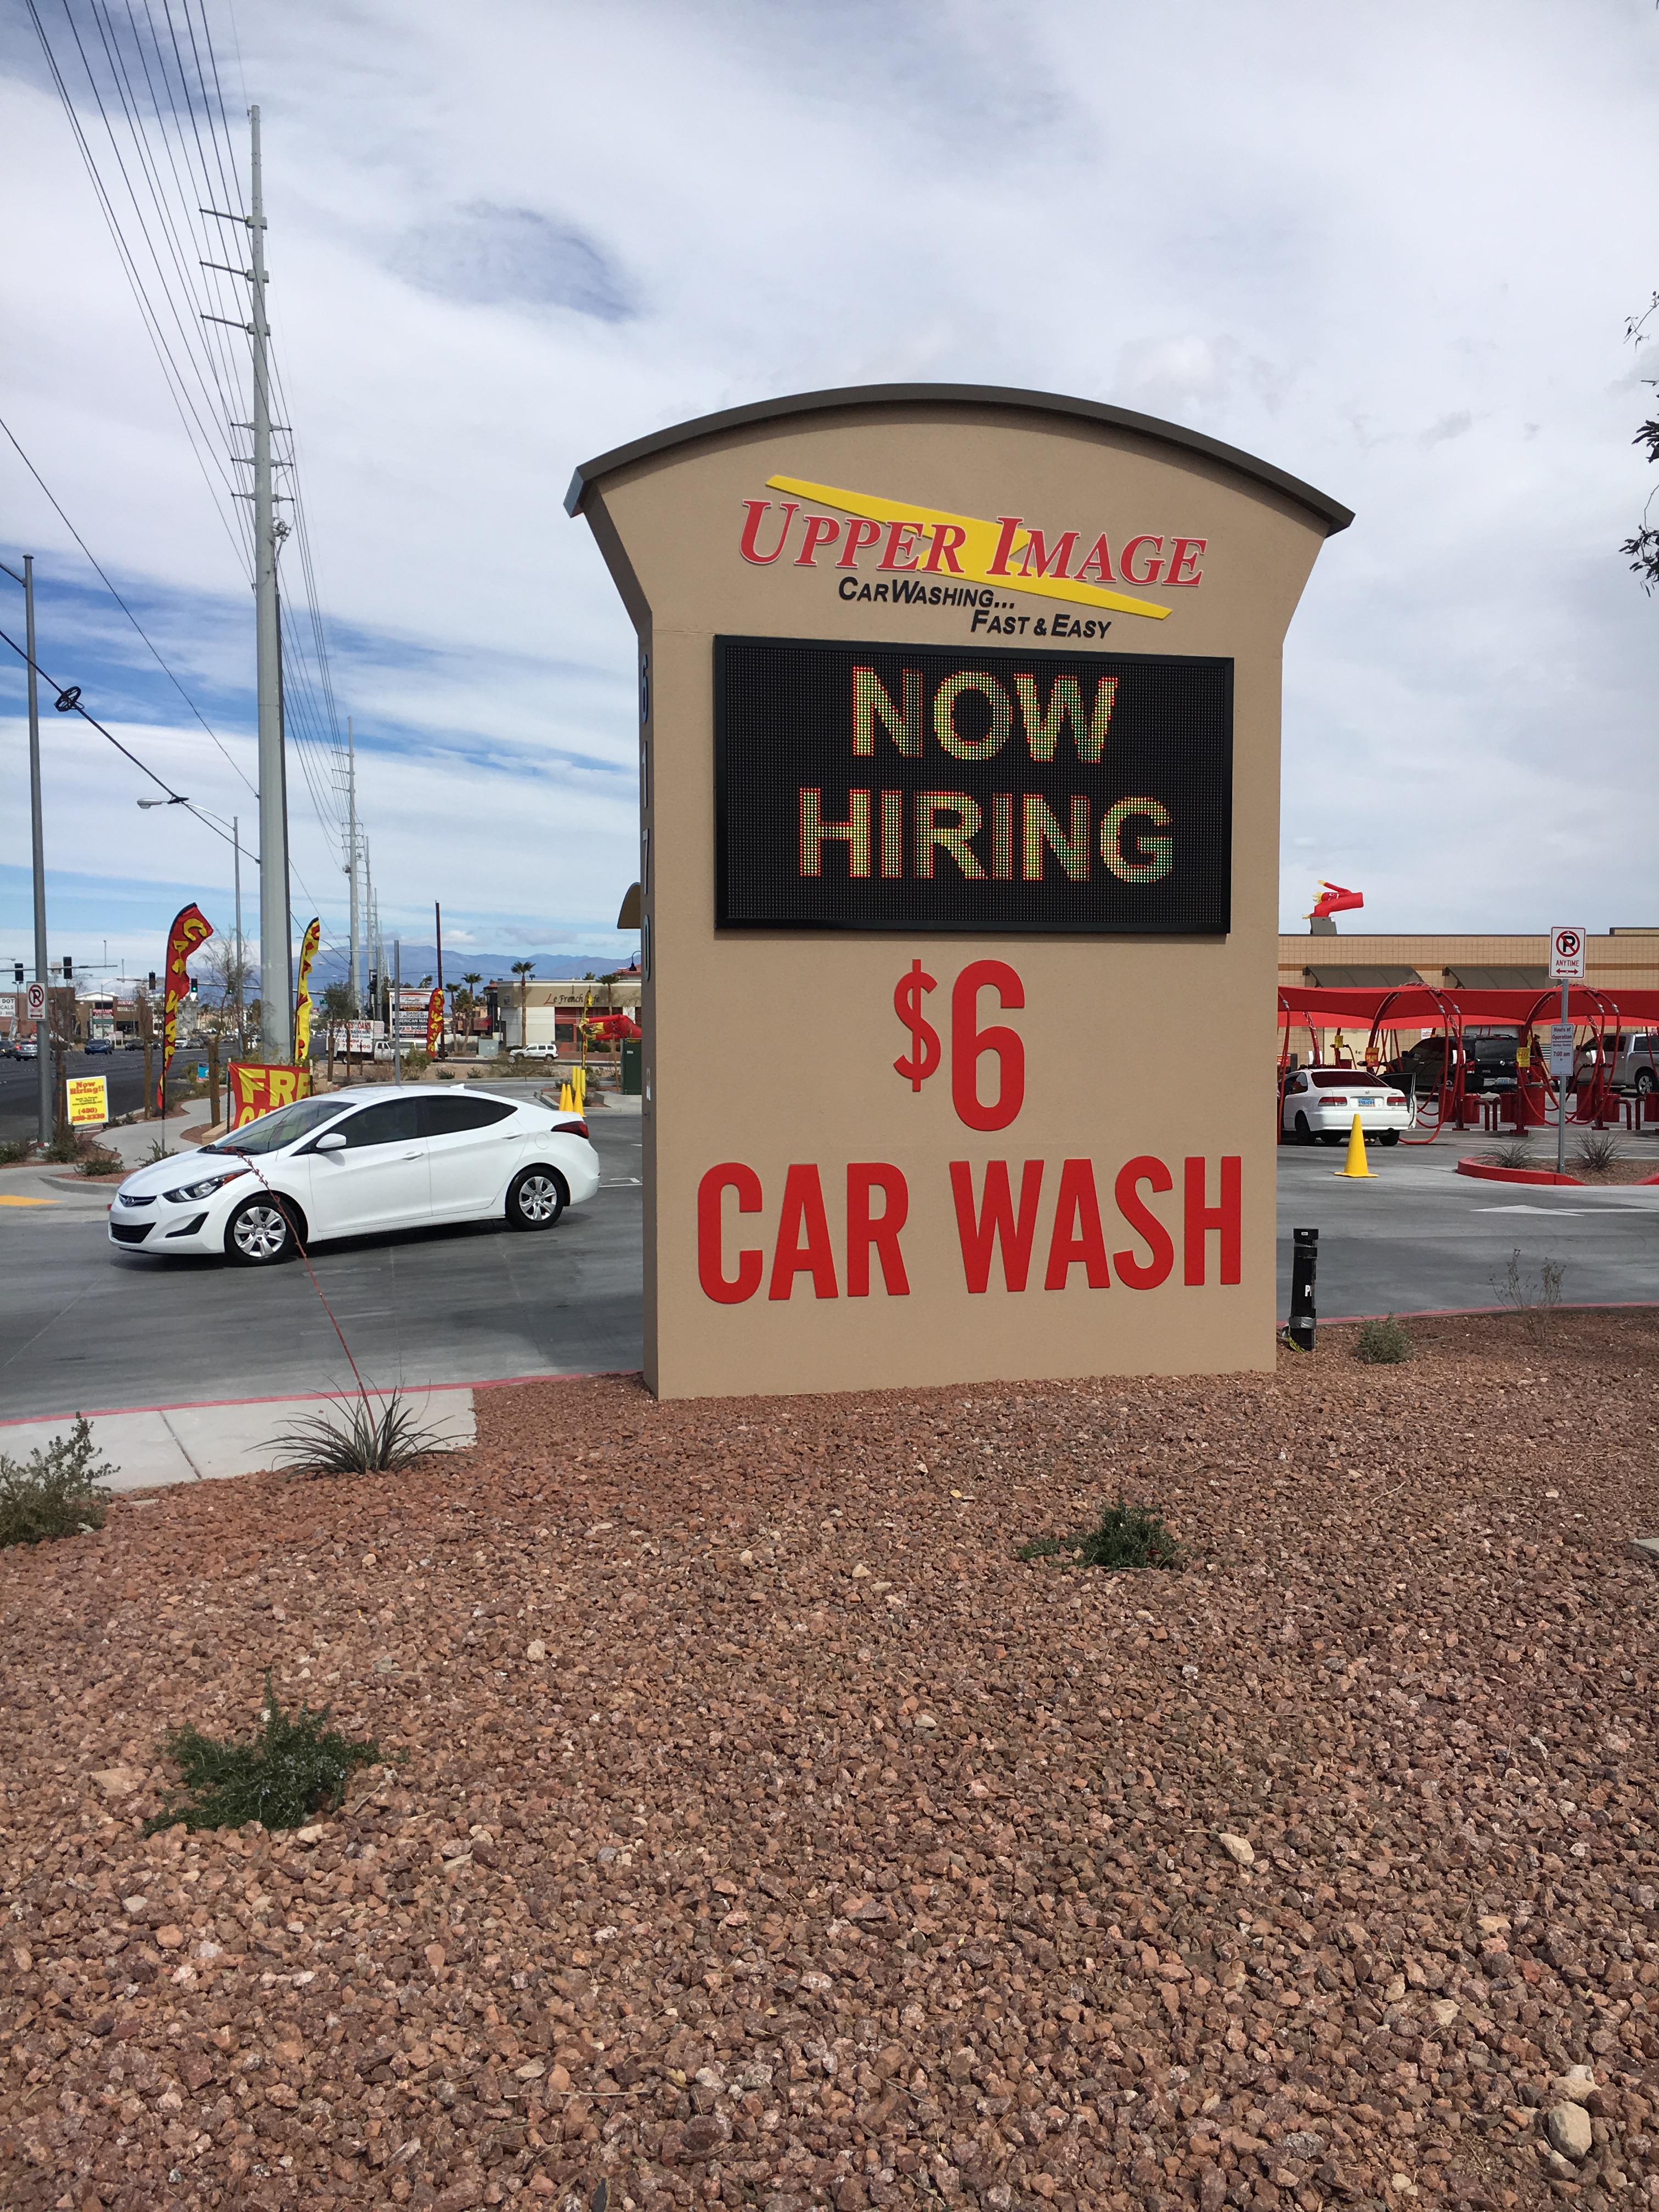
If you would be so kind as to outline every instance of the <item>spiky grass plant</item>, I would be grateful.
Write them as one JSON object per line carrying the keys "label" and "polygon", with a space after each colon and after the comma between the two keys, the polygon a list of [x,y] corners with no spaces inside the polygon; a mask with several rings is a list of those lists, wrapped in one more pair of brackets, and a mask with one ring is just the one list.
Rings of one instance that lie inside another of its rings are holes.
{"label": "spiky grass plant", "polygon": [[1016,1555],[1022,1562],[1063,1555],[1068,1564],[1116,1571],[1149,1568],[1176,1571],[1184,1565],[1184,1553],[1159,1514],[1145,1505],[1127,1502],[1121,1492],[1115,1503],[1104,1507],[1097,1528],[1067,1536],[1039,1538],[1020,1547]]}
{"label": "spiky grass plant", "polygon": [[401,1472],[439,1447],[441,1431],[420,1421],[400,1391],[393,1391],[377,1413],[365,1397],[356,1398],[294,1423],[273,1439],[273,1449],[283,1455],[277,1463],[287,1470],[319,1476]]}

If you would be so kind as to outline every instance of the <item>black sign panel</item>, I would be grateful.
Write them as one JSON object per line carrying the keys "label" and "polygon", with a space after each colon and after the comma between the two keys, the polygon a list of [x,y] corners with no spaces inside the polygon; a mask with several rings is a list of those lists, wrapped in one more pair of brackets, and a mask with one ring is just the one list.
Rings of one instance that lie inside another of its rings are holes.
{"label": "black sign panel", "polygon": [[715,639],[716,926],[946,932],[1222,933],[1230,927],[1232,662],[1224,659],[722,637]]}

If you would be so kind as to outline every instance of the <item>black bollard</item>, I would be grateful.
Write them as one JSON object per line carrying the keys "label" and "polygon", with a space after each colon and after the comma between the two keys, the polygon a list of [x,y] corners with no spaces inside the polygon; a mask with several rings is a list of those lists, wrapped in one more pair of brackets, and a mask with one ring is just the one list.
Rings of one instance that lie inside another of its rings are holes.
{"label": "black bollard", "polygon": [[1305,1351],[1311,1352],[1315,1345],[1316,1325],[1315,1287],[1316,1273],[1318,1229],[1299,1227],[1293,1230],[1293,1255],[1290,1316],[1285,1334],[1289,1340]]}

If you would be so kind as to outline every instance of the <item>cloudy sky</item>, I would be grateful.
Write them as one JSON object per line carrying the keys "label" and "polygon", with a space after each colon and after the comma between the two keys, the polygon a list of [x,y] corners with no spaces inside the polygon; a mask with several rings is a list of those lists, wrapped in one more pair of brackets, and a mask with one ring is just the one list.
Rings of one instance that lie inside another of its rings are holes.
{"label": "cloudy sky", "polygon": [[[1346,501],[1358,518],[1322,555],[1288,646],[1281,915],[1297,927],[1322,875],[1364,888],[1370,925],[1395,930],[1659,923],[1654,727],[1659,615],[1618,556],[1654,481],[1631,439],[1654,402],[1623,328],[1659,284],[1649,182],[1659,98],[1659,16],[1649,0],[1412,0],[1336,10],[1320,0],[1195,0],[1147,9],[1110,0],[475,0],[205,1],[241,154],[246,99],[264,108],[270,293],[342,716],[357,730],[361,800],[386,931],[429,943],[431,900],[444,901],[447,951],[626,952],[611,924],[634,859],[632,637],[586,532],[561,511],[574,463],[661,424],[789,390],[908,378],[1048,387],[1167,416],[1266,457]],[[113,606],[11,447],[0,439],[0,556],[39,556],[42,661],[178,788],[250,830],[252,607],[232,543],[184,439],[26,13],[0,27],[0,142],[29,197],[0,245],[0,412],[219,738],[217,749]],[[46,715],[52,951],[151,967],[170,914],[188,896],[228,925],[230,849],[179,810],[137,811],[147,785],[82,724]],[[0,671],[0,955],[30,957],[21,683]],[[330,808],[290,769],[298,920],[318,906],[337,936],[345,893]],[[65,0],[38,0],[55,49],[74,55]],[[91,0],[67,1],[90,40]]]}

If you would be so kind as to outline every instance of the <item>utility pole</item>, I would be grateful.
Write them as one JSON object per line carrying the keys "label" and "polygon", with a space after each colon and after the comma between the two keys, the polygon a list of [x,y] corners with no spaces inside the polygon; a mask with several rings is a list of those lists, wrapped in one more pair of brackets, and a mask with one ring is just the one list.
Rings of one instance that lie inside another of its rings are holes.
{"label": "utility pole", "polygon": [[33,555],[24,555],[22,574],[0,562],[0,568],[22,586],[25,595],[27,685],[31,811],[35,979],[48,993],[47,1004],[35,1026],[38,1071],[38,1120],[40,1140],[43,1146],[52,1140],[54,1124],[52,1066],[46,907],[43,830],[33,569]]}
{"label": "utility pole", "polygon": [[293,1058],[293,988],[277,558],[281,535],[273,494],[260,115],[258,106],[250,108],[252,158],[250,234],[253,385],[253,496],[256,550],[258,718],[262,1039],[268,1058],[281,1063]]}
{"label": "utility pole", "polygon": [[439,1055],[441,1059],[445,1057],[444,1031],[441,1017],[441,1004],[443,983],[441,905],[434,901],[435,957],[436,960],[436,984],[441,1000],[441,1026]]}
{"label": "utility pole", "polygon": [[237,1002],[237,1055],[240,1060],[243,1052],[246,980],[242,928],[240,842],[240,817],[233,817],[235,915],[234,921]]}
{"label": "utility pole", "polygon": [[402,1079],[401,1071],[402,1051],[400,1023],[401,1004],[401,939],[394,939],[393,955],[394,974],[391,1002],[393,1048],[394,1083],[400,1085]]}
{"label": "utility pole", "polygon": [[361,1013],[362,972],[360,949],[357,821],[356,805],[355,767],[355,746],[352,718],[348,716],[349,875],[349,989],[354,1018]]}

